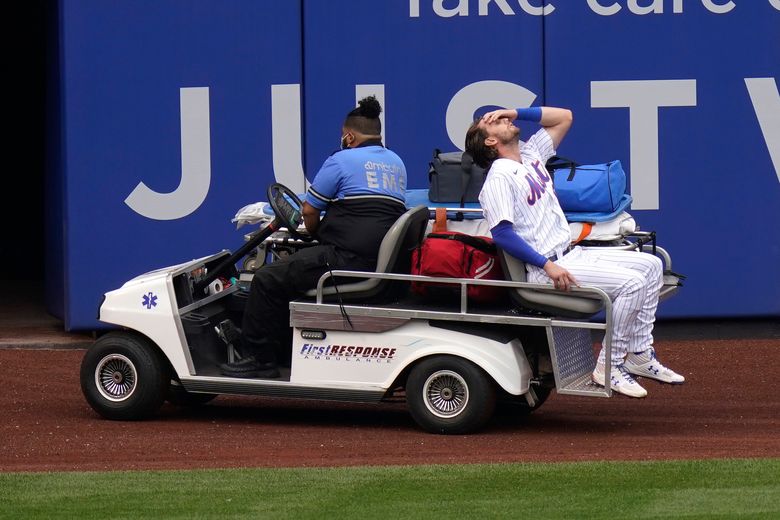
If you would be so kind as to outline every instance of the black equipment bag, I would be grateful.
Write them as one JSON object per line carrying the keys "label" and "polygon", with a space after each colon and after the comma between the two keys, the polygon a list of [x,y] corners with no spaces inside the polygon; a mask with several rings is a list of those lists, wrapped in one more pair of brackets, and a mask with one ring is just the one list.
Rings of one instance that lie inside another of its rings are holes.
{"label": "black equipment bag", "polygon": [[478,196],[484,182],[486,171],[474,163],[472,157],[466,152],[443,152],[436,148],[429,169],[429,200],[433,202],[448,202],[459,203],[462,208],[466,202],[478,202]]}

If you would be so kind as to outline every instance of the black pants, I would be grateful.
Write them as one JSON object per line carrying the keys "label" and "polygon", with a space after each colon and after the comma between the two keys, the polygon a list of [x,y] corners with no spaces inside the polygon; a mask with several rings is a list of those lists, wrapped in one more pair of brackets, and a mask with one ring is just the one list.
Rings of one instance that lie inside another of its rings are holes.
{"label": "black pants", "polygon": [[[318,245],[302,249],[287,257],[265,265],[256,272],[252,281],[249,295],[242,322],[242,345],[241,352],[243,356],[255,355],[261,362],[280,362],[284,364],[288,361],[290,350],[290,325],[289,302],[298,298],[308,290],[315,288],[321,275],[330,270],[338,269],[367,271],[376,269],[376,259],[365,259],[350,252],[327,245]],[[282,357],[279,352],[286,352],[288,356]]]}

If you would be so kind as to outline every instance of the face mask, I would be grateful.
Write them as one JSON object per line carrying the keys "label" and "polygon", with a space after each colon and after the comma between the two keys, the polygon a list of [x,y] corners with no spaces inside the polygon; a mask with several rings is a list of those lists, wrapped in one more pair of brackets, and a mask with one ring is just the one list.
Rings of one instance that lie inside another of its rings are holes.
{"label": "face mask", "polygon": [[344,134],[346,135],[342,136],[340,144],[340,149],[343,150],[347,148],[348,148],[347,139],[347,135],[349,134]]}

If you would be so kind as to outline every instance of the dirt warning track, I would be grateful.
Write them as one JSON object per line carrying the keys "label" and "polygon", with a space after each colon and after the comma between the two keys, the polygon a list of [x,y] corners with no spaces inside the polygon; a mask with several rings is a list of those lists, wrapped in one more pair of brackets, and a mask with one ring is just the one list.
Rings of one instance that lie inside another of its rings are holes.
{"label": "dirt warning track", "polygon": [[553,395],[544,406],[526,418],[498,416],[479,434],[460,436],[433,435],[421,431],[410,417],[403,402],[372,405],[223,396],[202,407],[186,409],[165,405],[155,419],[139,422],[115,422],[102,419],[88,406],[80,391],[78,373],[84,350],[30,350],[0,349],[0,471],[59,471],[235,467],[330,466],[545,461],[694,459],[740,457],[780,457],[780,339],[669,341],[656,343],[661,360],[687,377],[685,385],[673,386],[644,380],[650,396],[640,401],[615,394],[608,399]]}

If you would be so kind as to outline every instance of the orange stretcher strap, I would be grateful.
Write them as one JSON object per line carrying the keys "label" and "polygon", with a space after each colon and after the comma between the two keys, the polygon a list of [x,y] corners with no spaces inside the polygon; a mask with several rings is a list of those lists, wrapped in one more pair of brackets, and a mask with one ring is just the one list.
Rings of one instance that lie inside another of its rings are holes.
{"label": "orange stretcher strap", "polygon": [[583,225],[579,235],[576,240],[571,243],[576,244],[580,242],[589,235],[593,227],[592,223],[585,222],[581,224]]}
{"label": "orange stretcher strap", "polygon": [[435,220],[432,228],[432,232],[436,233],[447,232],[447,217],[446,208],[435,208]]}

